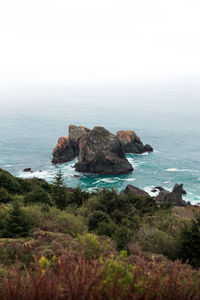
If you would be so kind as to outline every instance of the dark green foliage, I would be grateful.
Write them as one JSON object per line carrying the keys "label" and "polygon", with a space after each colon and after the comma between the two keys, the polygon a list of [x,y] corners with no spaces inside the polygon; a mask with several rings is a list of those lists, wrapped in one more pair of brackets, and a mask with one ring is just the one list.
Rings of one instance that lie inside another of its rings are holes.
{"label": "dark green foliage", "polygon": [[52,187],[52,198],[57,208],[61,209],[65,209],[67,205],[67,198],[68,194],[66,188],[64,184],[64,180],[63,175],[61,171],[60,169],[54,179]]}
{"label": "dark green foliage", "polygon": [[5,188],[1,187],[0,190],[0,203],[7,203],[11,201],[12,199],[12,197]]}
{"label": "dark green foliage", "polygon": [[80,187],[78,187],[74,188],[69,194],[68,203],[69,204],[79,207],[87,200],[89,199],[90,194],[87,192],[82,190]]}
{"label": "dark green foliage", "polygon": [[157,205],[154,199],[149,196],[145,197],[139,196],[132,194],[131,194],[127,197],[128,199],[128,200],[137,210],[140,214],[140,215],[149,214],[154,214],[157,209]]}
{"label": "dark green foliage", "polygon": [[193,265],[194,267],[199,268],[200,266],[200,215],[198,215],[194,218],[193,218],[190,225],[185,225],[185,226],[182,231],[182,236],[181,251],[180,256],[184,261],[189,260],[189,263]]}
{"label": "dark green foliage", "polygon": [[132,232],[126,227],[122,225],[118,225],[120,226],[116,226],[116,229],[111,237],[116,243],[118,250],[126,249],[127,251],[128,247],[128,243],[131,239],[132,235]]}
{"label": "dark green foliage", "polygon": [[104,212],[100,211],[94,211],[93,213],[89,215],[88,220],[88,228],[90,231],[95,230],[98,228],[99,223],[103,222],[107,223],[109,222],[109,218]]}
{"label": "dark green foliage", "polygon": [[36,189],[28,193],[24,196],[24,204],[26,205],[32,203],[42,203],[50,205],[51,204],[51,200],[49,194],[45,191],[40,188],[36,188]]}
{"label": "dark green foliage", "polygon": [[107,223],[103,222],[99,223],[99,225],[96,231],[97,234],[101,236],[102,235],[103,235],[107,236],[112,237],[112,236],[114,233],[116,229],[117,225],[112,221],[111,221]]}
{"label": "dark green foliage", "polygon": [[28,236],[31,228],[31,223],[27,216],[25,214],[21,209],[19,204],[16,200],[15,202],[13,202],[11,211],[10,211],[8,216],[2,225],[2,237],[9,238],[13,238],[24,237]]}
{"label": "dark green foliage", "polygon": [[1,187],[5,189],[10,193],[13,194],[20,193],[20,185],[17,179],[8,172],[4,170],[0,169],[0,189]]}

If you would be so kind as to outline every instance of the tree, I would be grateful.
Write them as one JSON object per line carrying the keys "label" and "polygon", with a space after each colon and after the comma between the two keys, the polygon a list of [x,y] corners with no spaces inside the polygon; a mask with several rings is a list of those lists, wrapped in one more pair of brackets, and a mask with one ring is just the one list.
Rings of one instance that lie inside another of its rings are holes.
{"label": "tree", "polygon": [[186,225],[185,226],[182,231],[181,253],[180,255],[181,257],[184,261],[189,260],[189,263],[195,267],[199,268],[200,266],[200,215],[197,215],[196,217],[192,219],[191,224],[190,226]]}
{"label": "tree", "polygon": [[24,210],[21,210],[19,203],[16,201],[15,200],[12,204],[12,208],[10,212],[9,211],[9,215],[5,221],[3,225],[2,236],[8,238],[13,238],[24,237],[28,236],[31,228],[31,222],[23,211]]}
{"label": "tree", "polygon": [[57,208],[61,209],[65,209],[67,204],[67,194],[66,187],[64,184],[64,180],[63,175],[60,169],[54,179],[52,189],[52,198],[55,203],[57,207]]}
{"label": "tree", "polygon": [[37,203],[43,203],[47,205],[49,205],[51,204],[51,200],[49,194],[45,191],[39,187],[36,187],[35,189],[28,193],[24,196],[24,204]]}

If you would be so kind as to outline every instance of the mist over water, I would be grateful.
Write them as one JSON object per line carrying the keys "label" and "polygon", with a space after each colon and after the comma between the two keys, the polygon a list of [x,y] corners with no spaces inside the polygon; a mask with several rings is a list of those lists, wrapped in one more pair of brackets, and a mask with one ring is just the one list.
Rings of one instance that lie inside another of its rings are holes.
{"label": "mist over water", "polygon": [[[199,153],[200,145],[200,103],[199,98],[200,94],[198,90],[186,89],[181,86],[177,88],[149,89],[129,89],[121,91],[110,92],[106,90],[73,90],[61,88],[10,90],[0,91],[0,100],[1,104],[0,115],[0,167],[9,171],[14,175],[23,177],[36,176],[51,181],[60,167],[63,171],[66,184],[73,187],[79,185],[84,188],[113,187],[121,190],[128,184],[132,184],[150,192],[153,187],[159,185],[167,189],[171,189],[175,183],[183,183],[187,194],[184,199],[194,202],[200,202],[200,157]],[[135,130],[145,144],[149,144],[156,150],[152,153],[140,155],[128,154],[127,157],[134,167],[134,171],[128,175],[108,176],[91,175],[77,173],[73,168],[75,161],[55,166],[51,164],[52,152],[60,136],[67,136],[69,124],[81,125],[91,128],[95,126],[103,126],[113,133],[117,131],[126,129]],[[29,174],[22,172],[25,167],[31,167],[35,173]],[[77,174],[81,177],[73,177]]]}

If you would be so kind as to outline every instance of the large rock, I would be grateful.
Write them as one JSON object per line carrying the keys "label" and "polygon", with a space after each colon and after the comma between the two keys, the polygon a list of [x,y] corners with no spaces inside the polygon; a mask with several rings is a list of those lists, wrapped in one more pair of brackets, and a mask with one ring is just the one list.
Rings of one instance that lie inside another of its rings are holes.
{"label": "large rock", "polygon": [[160,191],[159,195],[155,198],[156,202],[161,203],[159,204],[165,203],[169,203],[176,206],[187,206],[187,202],[182,199],[182,195],[187,193],[185,191],[183,188],[183,184],[175,184],[173,189],[172,192],[165,190]]}
{"label": "large rock", "polygon": [[73,139],[79,141],[79,140],[83,135],[87,134],[90,130],[87,128],[83,126],[81,126],[69,125],[68,129],[69,131],[69,135],[68,135],[70,139]]}
{"label": "large rock", "polygon": [[123,145],[124,149],[126,153],[132,153],[141,154],[145,152],[152,152],[153,150],[153,149],[150,145],[146,145],[144,146],[140,139],[136,134],[135,132],[131,130],[126,130],[128,131],[118,131],[116,134],[117,138],[120,140]]}
{"label": "large rock", "polygon": [[79,146],[80,151],[79,154],[78,162],[75,166],[76,171],[103,174],[120,174],[127,173],[133,171],[132,165],[130,164],[125,156],[125,153],[122,144],[116,136],[112,134],[103,127],[96,127],[90,131],[80,139]]}
{"label": "large rock", "polygon": [[73,139],[69,139],[68,137],[60,137],[57,145],[54,149],[52,153],[53,155],[52,163],[62,163],[70,161],[77,157],[79,153],[79,146],[77,141]]}
{"label": "large rock", "polygon": [[140,189],[132,185],[127,185],[125,189],[125,190],[122,191],[122,194],[128,195],[133,194],[137,196],[141,196],[145,197],[150,195],[149,194],[143,190]]}

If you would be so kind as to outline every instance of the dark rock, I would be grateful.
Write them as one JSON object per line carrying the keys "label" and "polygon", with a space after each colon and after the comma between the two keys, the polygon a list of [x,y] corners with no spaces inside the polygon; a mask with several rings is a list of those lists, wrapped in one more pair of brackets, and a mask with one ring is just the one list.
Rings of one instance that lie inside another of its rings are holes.
{"label": "dark rock", "polygon": [[157,192],[157,188],[156,190],[155,188],[151,190],[151,192],[156,193]]}
{"label": "dark rock", "polygon": [[153,148],[148,144],[147,143],[144,147],[147,152],[153,152]]}
{"label": "dark rock", "polygon": [[143,197],[149,196],[149,194],[143,190],[140,189],[132,185],[127,185],[124,191],[122,191],[122,193],[127,195],[134,194],[138,196],[145,196]]}
{"label": "dark rock", "polygon": [[166,191],[167,190],[162,190],[156,198],[155,197],[156,202],[161,203],[169,203],[176,206],[187,206],[187,202],[182,199],[182,195],[187,193],[185,191],[183,188],[183,185],[181,184],[175,184],[174,188],[173,188],[172,192]]}
{"label": "dark rock", "polygon": [[31,172],[31,168],[26,168],[22,171],[25,172]]}
{"label": "dark rock", "polygon": [[79,175],[73,175],[74,178],[79,178],[81,176]]}
{"label": "dark rock", "polygon": [[164,189],[164,188],[160,186],[156,186],[155,189],[161,191],[165,190]]}
{"label": "dark rock", "polygon": [[120,174],[127,173],[133,171],[132,165],[130,164],[125,156],[125,153],[122,144],[116,136],[112,134],[103,127],[96,127],[90,131],[80,139],[79,146],[80,151],[79,155],[78,162],[75,166],[76,171],[93,173],[104,174]]}
{"label": "dark rock", "polygon": [[136,134],[134,131],[129,130],[125,131],[118,131],[116,134],[117,137],[123,145],[125,153],[132,153],[141,154],[145,152],[153,151],[153,149],[150,145],[146,145],[144,146],[140,139]]}
{"label": "dark rock", "polygon": [[52,163],[62,163],[70,161],[77,157],[79,153],[79,146],[77,141],[72,139],[70,139],[67,137],[60,137],[57,145],[53,151],[52,154],[53,154],[53,158]]}
{"label": "dark rock", "polygon": [[87,134],[90,130],[87,128],[83,126],[69,125],[69,129],[68,127],[69,133],[69,139],[73,139],[78,141],[83,135]]}

